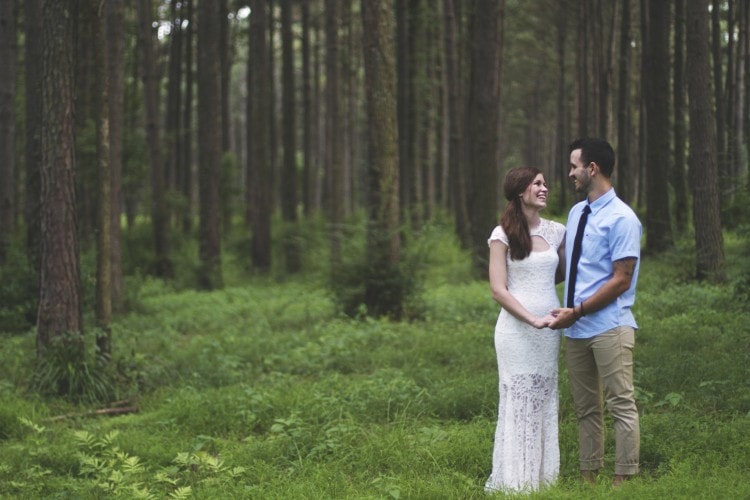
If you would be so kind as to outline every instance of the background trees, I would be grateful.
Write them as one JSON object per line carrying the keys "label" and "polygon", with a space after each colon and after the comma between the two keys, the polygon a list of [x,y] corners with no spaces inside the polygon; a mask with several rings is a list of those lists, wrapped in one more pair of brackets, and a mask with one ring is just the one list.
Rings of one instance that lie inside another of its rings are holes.
{"label": "background trees", "polygon": [[[722,279],[721,232],[747,223],[750,50],[748,1],[612,1],[485,0],[481,2],[397,0],[375,20],[354,0],[231,0],[220,2],[163,0],[111,1],[96,13],[89,1],[69,8],[76,21],[70,27],[73,50],[58,61],[44,55],[42,41],[47,17],[39,0],[5,3],[0,15],[0,81],[0,258],[16,245],[29,257],[29,268],[42,271],[41,289],[29,309],[39,308],[40,325],[47,325],[48,306],[61,300],[49,281],[61,255],[73,270],[79,237],[83,256],[108,254],[112,269],[91,278],[84,268],[84,289],[111,276],[111,301],[116,311],[127,306],[127,277],[151,273],[186,286],[212,288],[223,283],[222,253],[231,252],[249,273],[279,277],[326,263],[326,275],[339,280],[349,261],[373,257],[350,244],[363,219],[378,221],[395,181],[386,140],[395,140],[398,172],[398,218],[393,218],[394,203],[387,204],[387,236],[408,248],[429,223],[449,221],[483,279],[486,255],[485,238],[502,207],[497,190],[506,168],[531,164],[544,169],[553,188],[549,213],[563,218],[574,195],[567,181],[566,145],[577,135],[606,135],[619,154],[614,183],[619,195],[637,209],[646,223],[648,248],[658,253],[695,231],[696,276]],[[391,94],[375,90],[390,86],[385,60],[395,64],[396,130],[377,134]],[[306,256],[304,239],[314,227],[331,241],[328,255]],[[71,280],[68,329],[79,330],[79,293]],[[69,84],[74,97],[59,108],[41,107],[66,92]],[[96,37],[106,30],[107,53],[94,51]],[[706,27],[697,32],[683,22],[694,22],[705,16]],[[74,76],[57,79],[68,57]],[[391,40],[378,53],[366,40]],[[174,263],[188,254],[199,260],[186,266]],[[373,169],[391,181],[369,182]],[[74,174],[79,198],[67,184]],[[65,234],[51,237],[58,220]],[[74,117],[74,132],[67,128],[67,115]],[[109,223],[100,218],[110,206]],[[690,161],[690,184],[684,178]]]}

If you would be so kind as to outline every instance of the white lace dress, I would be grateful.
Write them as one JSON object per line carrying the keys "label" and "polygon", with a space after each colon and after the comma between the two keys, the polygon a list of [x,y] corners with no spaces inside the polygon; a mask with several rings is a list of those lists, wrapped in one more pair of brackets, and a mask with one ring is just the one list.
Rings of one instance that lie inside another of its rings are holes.
{"label": "white lace dress", "polygon": [[[484,488],[489,491],[531,491],[555,480],[559,472],[558,418],[558,357],[560,346],[560,332],[549,329],[537,329],[517,319],[503,309],[497,320],[494,337],[499,369],[499,411],[494,443],[492,472]],[[546,251],[535,251],[523,260],[511,260],[507,251],[507,278],[509,291],[525,308],[535,315],[542,316],[560,305],[553,282],[558,262],[557,250],[564,237],[565,227],[561,224],[543,218],[539,226],[531,235],[541,236],[550,246]],[[498,226],[493,231],[488,241],[499,240],[507,245],[508,241],[502,227]]]}

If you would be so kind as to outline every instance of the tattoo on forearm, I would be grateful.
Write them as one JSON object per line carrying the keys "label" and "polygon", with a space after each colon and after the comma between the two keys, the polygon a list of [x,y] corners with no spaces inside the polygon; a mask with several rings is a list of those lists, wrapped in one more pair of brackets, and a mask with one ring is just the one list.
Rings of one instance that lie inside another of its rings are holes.
{"label": "tattoo on forearm", "polygon": [[634,273],[637,259],[632,257],[616,260],[613,264],[614,270],[621,272],[630,278]]}

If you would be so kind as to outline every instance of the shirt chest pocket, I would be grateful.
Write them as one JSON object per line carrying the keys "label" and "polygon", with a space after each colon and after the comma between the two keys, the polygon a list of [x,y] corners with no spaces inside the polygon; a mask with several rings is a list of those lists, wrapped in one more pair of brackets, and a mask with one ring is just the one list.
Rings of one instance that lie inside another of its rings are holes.
{"label": "shirt chest pocket", "polygon": [[606,235],[595,233],[587,233],[584,234],[582,254],[589,262],[597,263],[605,260],[610,261],[610,252],[608,239]]}

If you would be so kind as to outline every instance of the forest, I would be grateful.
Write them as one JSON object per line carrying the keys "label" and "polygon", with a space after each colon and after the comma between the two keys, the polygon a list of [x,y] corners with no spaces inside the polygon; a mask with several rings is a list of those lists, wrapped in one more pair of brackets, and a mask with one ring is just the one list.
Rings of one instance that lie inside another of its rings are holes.
{"label": "forest", "polygon": [[635,309],[639,325],[635,388],[643,426],[642,475],[616,493],[603,481],[589,489],[577,482],[576,425],[561,363],[560,409],[561,480],[539,497],[748,497],[745,466],[750,460],[750,392],[747,386],[750,321],[750,0],[7,0],[0,3],[0,340],[0,497],[121,498],[479,498],[490,466],[497,397],[492,331],[499,310],[487,287],[487,238],[503,210],[502,178],[514,166],[535,166],[544,172],[550,191],[545,217],[563,222],[577,197],[569,177],[568,144],[578,137],[605,137],[617,152],[613,182],[618,196],[635,210],[643,225],[643,262]]}

